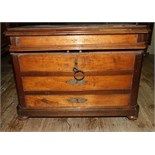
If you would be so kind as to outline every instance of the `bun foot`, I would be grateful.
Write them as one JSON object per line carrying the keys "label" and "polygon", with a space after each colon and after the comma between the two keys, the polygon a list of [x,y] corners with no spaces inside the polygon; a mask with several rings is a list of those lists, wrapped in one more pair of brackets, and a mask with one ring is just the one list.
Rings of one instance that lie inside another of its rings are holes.
{"label": "bun foot", "polygon": [[17,119],[21,121],[24,121],[28,119],[30,117],[26,116],[18,116]]}
{"label": "bun foot", "polygon": [[133,121],[136,120],[137,120],[138,116],[134,115],[136,116],[127,116],[128,119]]}

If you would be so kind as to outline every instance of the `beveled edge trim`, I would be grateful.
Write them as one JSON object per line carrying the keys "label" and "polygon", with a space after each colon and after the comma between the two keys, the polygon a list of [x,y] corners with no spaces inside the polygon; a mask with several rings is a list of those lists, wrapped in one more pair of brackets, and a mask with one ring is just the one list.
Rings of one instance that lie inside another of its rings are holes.
{"label": "beveled edge trim", "polygon": [[[73,76],[74,73],[72,72],[55,72],[51,71],[53,72],[45,71],[25,71],[27,72],[21,71],[21,76],[25,77],[26,76],[30,76],[34,77],[39,76]],[[110,71],[106,70],[108,71],[93,71],[89,72],[91,71],[87,72],[86,70],[85,75],[88,76],[102,76],[117,75],[129,75],[133,74],[133,70],[108,70]]]}
{"label": "beveled edge trim", "polygon": [[86,45],[88,44],[80,45],[81,44],[75,45],[61,45],[53,46],[55,45],[49,46],[39,46],[29,47],[15,46],[11,45],[9,51],[13,53],[14,51],[14,53],[23,52],[21,51],[26,52],[30,52],[34,51],[32,52],[45,51],[51,51],[51,53],[54,49],[54,51],[63,50],[118,50],[118,49],[122,50],[126,49],[130,50],[128,49],[134,50],[132,49],[140,50],[145,49],[147,48],[147,44],[143,42],[139,42],[141,43],[129,44],[107,44],[105,45],[101,44],[103,45],[98,44]]}
{"label": "beveled edge trim", "polygon": [[[121,53],[126,54],[126,53],[131,54],[137,54],[142,53],[145,51],[142,49],[121,49],[123,50],[117,49],[95,49],[81,50],[71,49],[73,50],[62,50],[56,49],[58,50],[54,50],[48,51],[49,52],[43,50],[39,51],[17,51],[17,52],[16,54],[16,50],[14,54],[13,52],[10,54],[19,56],[28,55],[38,55],[43,54],[41,55],[48,54],[46,55],[59,54],[57,55],[61,54],[92,54],[94,53],[95,55],[96,53],[99,54],[107,53],[105,54],[112,53],[116,53],[123,54]],[[81,53],[78,51],[82,51]],[[69,51],[69,53],[67,52]]]}
{"label": "beveled edge trim", "polygon": [[147,33],[151,30],[150,29],[147,25],[143,25],[131,24],[133,25],[127,24],[116,24],[105,24],[105,23],[101,25],[102,24],[91,25],[93,24],[89,23],[82,25],[82,22],[81,25],[77,25],[75,22],[74,24],[68,25],[57,25],[49,27],[50,26],[38,27],[22,27],[8,28],[7,32],[6,33],[7,36],[16,36],[39,35],[47,35],[45,36],[52,35],[72,35],[79,34],[83,35],[92,34],[128,34]]}
{"label": "beveled edge trim", "polygon": [[96,95],[111,94],[130,94],[131,92],[131,90],[129,89],[120,89],[116,90],[95,90],[79,91],[24,91],[25,95],[60,95],[58,94],[65,95],[79,95],[84,94],[82,95],[86,94],[85,95],[89,94]]}
{"label": "beveled edge trim", "polygon": [[77,108],[72,109],[70,108],[66,109],[62,108],[64,109],[59,108],[55,109],[54,108],[50,109],[30,109],[22,107],[18,105],[17,107],[17,111],[19,116],[37,117],[83,117],[106,116],[127,116],[138,115],[139,107],[138,105],[132,107],[130,106],[115,108],[117,107],[105,108],[96,108],[94,109],[93,107],[88,109],[89,108],[80,109],[78,110]]}

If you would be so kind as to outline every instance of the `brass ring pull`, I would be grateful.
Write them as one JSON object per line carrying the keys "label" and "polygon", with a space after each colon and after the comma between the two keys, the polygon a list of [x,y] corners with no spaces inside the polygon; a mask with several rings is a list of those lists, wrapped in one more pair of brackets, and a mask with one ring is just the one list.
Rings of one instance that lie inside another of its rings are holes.
{"label": "brass ring pull", "polygon": [[79,70],[78,69],[74,67],[73,69],[74,73],[74,78],[78,81],[79,81],[83,80],[85,76],[83,71]]}

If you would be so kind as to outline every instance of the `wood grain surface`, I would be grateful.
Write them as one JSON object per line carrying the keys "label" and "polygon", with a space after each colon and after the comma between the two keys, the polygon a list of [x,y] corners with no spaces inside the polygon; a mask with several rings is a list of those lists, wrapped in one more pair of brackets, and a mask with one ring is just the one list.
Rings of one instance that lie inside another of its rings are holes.
{"label": "wood grain surface", "polygon": [[114,94],[98,95],[94,95],[91,94],[87,95],[33,95],[35,96],[30,95],[26,95],[25,97],[26,107],[31,108],[43,109],[48,108],[77,108],[74,110],[79,110],[79,108],[93,108],[98,107],[102,108],[111,107],[119,107],[126,106],[129,104],[130,98],[130,94]]}
{"label": "wood grain surface", "polygon": [[55,36],[62,35],[70,35],[89,34],[95,35],[96,34],[136,34],[147,33],[151,31],[151,29],[146,25],[125,24],[108,24],[104,23],[92,24],[86,24],[78,23],[80,24],[73,23],[75,24],[71,24],[63,25],[65,24],[58,25],[52,24],[54,25],[39,25],[20,27],[8,28],[6,35],[11,36],[28,36],[30,35],[35,36],[42,35],[40,36],[57,35]]}
{"label": "wood grain surface", "polygon": [[[44,26],[34,27],[35,26],[29,27],[13,28],[9,28],[6,35],[11,37],[11,45],[10,52],[34,51],[42,51],[65,50],[92,50],[99,49],[103,50],[108,49],[143,49],[147,48],[147,44],[148,37],[144,35],[148,34],[151,30],[147,25],[143,25],[123,24],[125,25],[117,24],[119,25],[113,24],[107,24],[94,25],[90,24],[86,26],[82,24],[78,26],[74,25],[68,25],[67,27],[63,26],[52,26],[48,27]],[[142,37],[143,35],[146,37]]]}
{"label": "wood grain surface", "polygon": [[75,63],[77,63],[78,69],[82,70],[84,72],[97,71],[124,70],[132,70],[134,66],[135,55],[136,51],[127,52],[123,53],[123,51],[114,53],[109,51],[108,53],[102,52],[75,53],[59,53],[47,54],[49,53],[43,54],[19,54],[18,56],[20,68],[21,72],[43,71],[50,72],[73,72],[73,68],[75,67]]}
{"label": "wood grain surface", "polygon": [[81,82],[77,82],[75,81],[73,76],[54,76],[34,77],[30,76],[32,77],[25,76],[27,77],[22,77],[23,87],[24,91],[77,91],[96,90],[111,90],[116,89],[114,90],[125,89],[130,89],[131,87],[132,79],[132,75],[113,75],[111,76],[86,76]]}
{"label": "wood grain surface", "polygon": [[16,107],[18,103],[15,85],[13,77],[11,64],[9,64],[9,57],[2,57],[2,74],[1,89],[2,97],[1,95],[2,112],[1,123],[2,121],[1,127],[1,131],[155,131],[154,110],[154,74],[153,70],[154,64],[154,60],[153,55],[146,56],[144,59],[139,92],[138,101],[139,106],[140,104],[140,110],[138,119],[135,121],[131,121],[124,117],[110,117],[80,118],[31,118],[25,121],[19,121],[17,118]]}
{"label": "wood grain surface", "polygon": [[16,46],[23,47],[28,47],[45,46],[49,46],[56,45],[60,46],[71,45],[83,45],[88,44],[86,45],[92,44],[90,45],[103,44],[135,44],[137,43],[138,35],[139,34],[130,34],[128,35],[75,35],[57,36],[36,36],[30,37],[32,36],[26,36],[18,37],[16,38],[17,42],[16,41]]}
{"label": "wood grain surface", "polygon": [[[72,53],[34,54],[22,54],[16,55],[19,60],[19,66],[22,73],[26,73],[31,75],[25,75],[22,79],[22,84],[23,90],[30,94],[33,92],[33,96],[28,95],[23,97],[24,104],[20,106],[26,105],[24,107],[38,109],[47,108],[80,108],[83,110],[82,108],[109,107],[120,107],[127,106],[130,102],[130,94],[115,94],[116,90],[128,90],[131,88],[133,75],[131,74],[125,75],[121,75],[122,72],[127,73],[127,71],[132,70],[135,63],[135,56],[137,52],[130,52],[126,53],[122,52],[112,52],[106,53],[96,52],[76,53]],[[114,92],[109,94],[96,95],[92,93],[88,95],[85,91],[91,91],[94,90],[98,91],[103,90],[110,90]],[[75,68],[83,72],[81,75],[84,79],[80,81],[75,81],[75,74],[73,73]],[[59,91],[60,93],[54,95],[51,93],[51,95],[47,95],[45,91],[53,91],[54,93]],[[44,67],[49,73],[53,73],[52,76],[46,76],[46,75],[46,71],[41,71]],[[78,104],[74,103],[75,102],[80,103],[81,100],[86,100],[86,104]],[[107,72],[107,75],[98,75],[98,72]],[[112,73],[118,73],[115,75],[108,75],[109,70]],[[87,72],[88,74],[94,73],[93,76],[86,76]],[[68,100],[75,100],[71,105]],[[72,76],[68,76],[66,72],[72,73]],[[62,75],[56,76],[54,73],[61,73]],[[78,94],[79,91],[84,91],[82,95]],[[45,75],[41,76],[38,75],[43,72]],[[76,96],[70,92],[77,92]],[[32,70],[33,67],[36,67],[36,70]],[[31,69],[32,71],[27,71],[27,69]],[[31,64],[31,68],[27,66]],[[67,76],[63,76],[64,72]],[[40,95],[36,94],[40,91]],[[65,92],[65,96],[59,94],[63,94]],[[35,72],[37,72],[37,76],[36,77]],[[18,72],[14,73],[18,75]],[[33,64],[30,63],[33,62]]]}
{"label": "wood grain surface", "polygon": [[46,52],[51,51],[51,52],[63,50],[65,51],[68,50],[118,50],[118,49],[122,50],[126,49],[124,50],[132,50],[136,49],[134,50],[140,49],[138,50],[143,50],[147,48],[147,44],[144,42],[139,42],[141,43],[131,44],[120,44],[122,45],[118,44],[93,44],[95,45],[89,44],[80,44],[68,45],[64,45],[58,46],[60,45],[41,46],[32,46],[34,47],[28,46],[18,46],[12,45],[9,50],[10,52],[19,53],[25,52],[29,52],[33,51],[35,53],[44,51]]}

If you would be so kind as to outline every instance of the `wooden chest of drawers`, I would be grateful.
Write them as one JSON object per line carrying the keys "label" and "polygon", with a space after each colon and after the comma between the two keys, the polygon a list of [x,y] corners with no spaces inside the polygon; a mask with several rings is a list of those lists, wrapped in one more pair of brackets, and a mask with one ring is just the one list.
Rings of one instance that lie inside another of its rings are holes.
{"label": "wooden chest of drawers", "polygon": [[139,108],[137,104],[138,90],[140,78],[140,74],[142,65],[142,58],[147,48],[148,38],[150,30],[146,25],[90,25],[46,26],[37,26],[13,28],[8,29],[7,34],[11,40],[11,45],[10,50],[13,60],[14,71],[18,95],[19,101],[17,109],[18,115],[21,117],[65,117],[110,116],[126,116],[130,119],[137,119]]}

